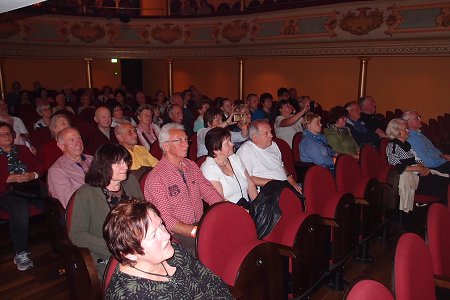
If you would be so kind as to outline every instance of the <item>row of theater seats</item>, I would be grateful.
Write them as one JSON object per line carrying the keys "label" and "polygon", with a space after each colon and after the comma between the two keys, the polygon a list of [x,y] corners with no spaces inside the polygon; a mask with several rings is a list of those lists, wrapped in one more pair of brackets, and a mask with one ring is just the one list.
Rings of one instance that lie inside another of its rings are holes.
{"label": "row of theater seats", "polygon": [[[450,250],[450,237],[448,233],[450,229],[450,212],[446,206],[435,202],[429,209],[427,218],[426,235],[426,243],[422,238],[415,234],[411,233],[406,233],[402,235],[396,247],[395,260],[393,268],[395,295],[395,299],[400,300],[420,300],[449,299],[450,295],[450,258],[448,254]],[[365,279],[358,282],[349,290],[345,298],[347,300],[357,300],[361,299],[372,300],[385,300],[394,299],[391,293],[386,287],[374,280]]]}
{"label": "row of theater seats", "polygon": [[[368,184],[363,193],[354,195],[348,191],[339,191],[335,181],[328,169],[314,166],[307,173],[304,186],[306,207],[290,189],[284,189],[281,194],[279,205],[282,212],[282,217],[270,234],[262,240],[257,239],[255,226],[249,214],[241,208],[231,203],[220,203],[210,208],[205,214],[199,225],[197,244],[198,257],[208,267],[221,277],[230,287],[236,297],[243,295],[251,299],[279,299],[287,295],[289,277],[291,282],[293,296],[299,296],[316,288],[326,279],[335,274],[337,287],[342,289],[342,265],[359,245],[367,244],[367,240],[382,222],[382,214],[378,213],[381,209],[379,194],[373,191],[377,188],[373,179],[367,180],[374,183]],[[100,293],[99,285],[94,265],[87,251],[71,245],[60,222],[62,211],[57,200],[47,200],[52,206],[54,235],[65,241],[54,241],[53,245],[65,258],[67,275],[71,288],[81,285],[85,288],[72,288],[73,293],[78,293],[76,298],[95,299]],[[66,224],[70,226],[71,215],[73,200],[71,200],[66,211]],[[349,168],[346,157],[341,157],[338,162],[342,169]],[[357,162],[351,161],[357,169],[347,173],[362,175]],[[142,189],[148,171],[140,179]],[[288,270],[293,274],[290,278],[287,274]],[[353,177],[347,180],[355,181]],[[87,275],[92,271],[94,275]],[[357,186],[362,187],[364,182]]]}

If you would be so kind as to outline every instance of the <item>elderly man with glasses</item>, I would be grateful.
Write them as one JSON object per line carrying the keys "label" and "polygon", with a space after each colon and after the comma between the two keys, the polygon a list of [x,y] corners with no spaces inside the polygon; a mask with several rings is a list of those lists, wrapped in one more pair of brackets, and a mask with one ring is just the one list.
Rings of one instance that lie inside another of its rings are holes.
{"label": "elderly man with glasses", "polygon": [[197,227],[196,225],[200,220],[203,214],[203,204],[202,199],[210,205],[223,200],[212,184],[205,178],[196,163],[186,158],[189,145],[189,141],[182,125],[170,123],[163,126],[159,135],[159,144],[163,152],[163,157],[146,179],[145,183],[144,192],[145,199],[155,205],[160,212],[163,220],[167,228],[174,238],[195,256],[195,239]]}
{"label": "elderly man with glasses", "polygon": [[413,110],[409,110],[404,112],[402,118],[408,122],[409,136],[407,140],[411,145],[412,148],[417,155],[424,163],[426,167],[433,169],[446,174],[450,174],[450,154],[443,154],[440,150],[436,148],[428,138],[421,133],[422,121],[421,117],[418,112]]}

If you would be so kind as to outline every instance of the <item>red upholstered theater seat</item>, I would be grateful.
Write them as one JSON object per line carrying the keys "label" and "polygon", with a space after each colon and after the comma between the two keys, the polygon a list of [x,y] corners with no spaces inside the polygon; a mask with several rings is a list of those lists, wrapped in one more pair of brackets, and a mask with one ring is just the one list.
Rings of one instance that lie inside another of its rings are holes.
{"label": "red upholstered theater seat", "polygon": [[378,282],[373,280],[361,280],[355,284],[344,299],[347,300],[394,300],[394,298],[389,290],[385,286]]}
{"label": "red upholstered theater seat", "polygon": [[113,275],[115,269],[118,264],[118,261],[112,256],[111,256],[105,270],[102,281],[101,292],[102,299],[105,299],[106,292]]}
{"label": "red upholstered theater seat", "polygon": [[163,155],[162,150],[159,145],[159,143],[157,139],[150,147],[150,153],[151,155],[159,160],[161,159]]}
{"label": "red upholstered theater seat", "polygon": [[434,274],[444,276],[450,278],[450,234],[449,236],[450,228],[450,214],[447,207],[444,204],[436,203],[430,206],[427,219],[427,239],[428,247],[431,257]]}
{"label": "red upholstered theater seat", "polygon": [[395,285],[395,290],[396,300],[432,300],[436,299],[435,287],[431,259],[425,243],[418,235],[411,233],[405,233],[400,238],[396,248],[394,267]]}
{"label": "red upholstered theater seat", "polygon": [[292,254],[289,258],[290,269],[292,270],[292,277],[293,294],[295,298],[299,296],[313,286],[328,269],[328,258],[327,245],[330,239],[328,229],[323,224],[322,219],[319,215],[305,212],[301,201],[293,191],[289,188],[284,188],[281,193],[279,201],[279,205],[282,212],[281,218],[269,234],[263,238],[266,241],[287,247]]}
{"label": "red upholstered theater seat", "polygon": [[195,161],[199,168],[201,167],[201,166],[205,161],[207,157],[207,155],[202,155],[204,156],[201,156],[196,159],[195,160]]}
{"label": "red upholstered theater seat", "polygon": [[292,175],[295,181],[297,181],[297,173],[294,166],[294,161],[292,155],[292,151],[287,142],[281,139],[274,137],[273,138],[273,142],[275,142],[279,148],[282,156],[282,160],[287,171]]}
{"label": "red upholstered theater seat", "polygon": [[197,142],[197,133],[193,133],[190,137],[190,142],[188,150],[188,156],[187,158],[193,161],[195,161],[197,158],[198,145]]}
{"label": "red upholstered theater seat", "polygon": [[196,248],[197,256],[203,264],[227,283],[235,299],[282,299],[286,292],[283,287],[281,259],[276,248],[269,243],[257,239],[255,224],[249,214],[241,207],[229,202],[222,202],[214,205],[204,214],[199,224],[196,240]]}

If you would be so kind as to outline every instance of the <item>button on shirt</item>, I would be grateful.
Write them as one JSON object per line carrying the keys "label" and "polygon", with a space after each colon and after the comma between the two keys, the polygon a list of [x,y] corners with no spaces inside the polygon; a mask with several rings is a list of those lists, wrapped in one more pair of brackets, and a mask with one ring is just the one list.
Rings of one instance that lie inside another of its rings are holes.
{"label": "button on shirt", "polygon": [[432,168],[438,167],[446,162],[445,158],[441,157],[442,152],[435,147],[430,140],[421,133],[420,130],[414,131],[416,130],[410,130],[409,135],[407,141],[411,144],[412,148],[419,158],[425,162],[425,166]]}
{"label": "button on shirt", "polygon": [[173,233],[173,227],[179,222],[187,224],[192,224],[199,221],[203,213],[203,206],[202,199],[206,201],[210,205],[223,200],[223,199],[211,183],[204,177],[196,163],[185,158],[182,162],[182,167],[183,177],[177,167],[170,162],[167,158],[163,157],[153,170],[149,174],[145,182],[144,192],[144,196],[146,200],[154,204],[160,212],[163,220],[168,230]]}
{"label": "button on shirt", "polygon": [[78,163],[75,162],[65,155],[63,155],[59,158],[58,158],[48,171],[48,185],[49,191],[52,197],[57,198],[65,209],[72,195],[81,185],[85,184],[85,174],[88,170],[92,161],[92,156],[88,155],[84,155],[85,159]]}

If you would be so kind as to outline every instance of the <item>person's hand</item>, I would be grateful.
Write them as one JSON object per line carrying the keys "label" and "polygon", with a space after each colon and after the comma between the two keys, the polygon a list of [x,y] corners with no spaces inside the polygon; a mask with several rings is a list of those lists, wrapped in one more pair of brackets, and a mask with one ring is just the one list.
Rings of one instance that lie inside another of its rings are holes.
{"label": "person's hand", "polygon": [[298,193],[302,194],[302,190],[300,186],[298,184],[291,175],[290,177],[289,175],[288,180],[288,182],[293,186]]}
{"label": "person's hand", "polygon": [[426,167],[423,165],[419,165],[419,174],[422,176],[428,176],[430,173],[430,169]]}
{"label": "person's hand", "polygon": [[236,124],[238,122],[233,122],[233,116],[236,114],[232,113],[234,114],[230,114],[230,115],[226,121],[224,122],[229,126]]}
{"label": "person's hand", "polygon": [[440,156],[448,161],[450,161],[450,155],[448,154],[443,154]]}
{"label": "person's hand", "polygon": [[18,183],[26,182],[34,179],[34,173],[28,172],[27,173],[19,174],[10,174],[7,180],[7,182]]}

